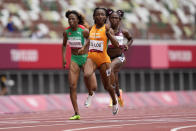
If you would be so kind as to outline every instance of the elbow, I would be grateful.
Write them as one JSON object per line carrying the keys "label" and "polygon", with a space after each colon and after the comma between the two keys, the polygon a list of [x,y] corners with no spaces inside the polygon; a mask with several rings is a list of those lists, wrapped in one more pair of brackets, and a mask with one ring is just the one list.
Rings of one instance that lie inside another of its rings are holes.
{"label": "elbow", "polygon": [[115,45],[115,47],[119,48],[120,47],[118,41]]}

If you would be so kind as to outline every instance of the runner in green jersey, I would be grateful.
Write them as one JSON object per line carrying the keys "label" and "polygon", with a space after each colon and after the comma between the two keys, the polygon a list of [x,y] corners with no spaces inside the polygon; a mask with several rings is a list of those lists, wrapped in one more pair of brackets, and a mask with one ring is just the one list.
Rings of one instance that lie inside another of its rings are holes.
{"label": "runner in green jersey", "polygon": [[[71,49],[71,61],[69,69],[69,79],[70,93],[70,97],[75,113],[72,117],[68,118],[71,120],[76,120],[80,119],[79,111],[77,101],[77,84],[81,68],[83,71],[83,67],[86,61],[87,57],[87,53],[88,51],[83,52],[83,54],[79,54],[78,51],[85,43],[85,39],[87,40],[89,36],[89,32],[87,28],[85,28],[85,24],[84,17],[76,11],[75,10],[71,10],[66,12],[66,16],[68,19],[69,26],[65,31],[63,34],[63,44],[62,48],[63,58],[63,66],[65,67],[66,62],[65,58],[66,46],[67,42],[70,45]],[[90,89],[94,89],[94,91],[97,87],[97,83],[96,80],[95,73],[91,76],[90,81],[88,78],[88,80],[84,78],[84,81],[86,86],[89,90],[89,94],[92,95],[94,93]]]}

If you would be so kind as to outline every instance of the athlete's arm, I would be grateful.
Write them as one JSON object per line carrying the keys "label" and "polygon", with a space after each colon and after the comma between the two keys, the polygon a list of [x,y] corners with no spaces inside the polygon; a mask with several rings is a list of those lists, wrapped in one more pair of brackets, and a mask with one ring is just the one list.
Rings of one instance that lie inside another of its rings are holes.
{"label": "athlete's arm", "polygon": [[85,43],[82,48],[78,50],[79,55],[80,54],[84,54],[88,48],[90,43],[90,40],[88,39],[89,37],[89,30],[88,29],[84,29],[84,31],[82,32],[85,39]]}
{"label": "athlete's arm", "polygon": [[132,45],[133,41],[133,39],[129,32],[126,30],[122,30],[122,32],[124,36],[127,40],[127,44],[125,46],[125,50],[129,50],[127,49]]}
{"label": "athlete's arm", "polygon": [[108,26],[110,25],[106,25],[106,34],[109,40],[111,41],[112,45],[114,45],[114,47],[119,47],[119,44],[114,35],[114,33],[113,29]]}
{"label": "athlete's arm", "polygon": [[63,68],[65,68],[66,62],[65,58],[66,54],[66,47],[68,38],[67,37],[67,33],[65,32],[63,32],[63,41],[62,50],[62,54],[63,58],[62,56],[63,60],[62,59],[63,63]]}

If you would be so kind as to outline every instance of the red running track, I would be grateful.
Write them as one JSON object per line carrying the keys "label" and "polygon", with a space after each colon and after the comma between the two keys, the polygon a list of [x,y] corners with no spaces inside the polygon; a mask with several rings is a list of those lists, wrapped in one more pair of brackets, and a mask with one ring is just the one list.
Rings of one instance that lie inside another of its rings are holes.
{"label": "red running track", "polygon": [[118,115],[114,116],[112,114],[111,108],[96,108],[98,109],[90,108],[80,110],[81,120],[67,120],[73,114],[73,110],[59,110],[47,112],[43,112],[14,114],[0,114],[0,131],[109,131],[107,130],[116,131],[120,131],[118,130],[125,131],[196,131],[196,106],[185,106],[167,107],[161,106],[163,107],[152,107],[130,108],[120,108]]}

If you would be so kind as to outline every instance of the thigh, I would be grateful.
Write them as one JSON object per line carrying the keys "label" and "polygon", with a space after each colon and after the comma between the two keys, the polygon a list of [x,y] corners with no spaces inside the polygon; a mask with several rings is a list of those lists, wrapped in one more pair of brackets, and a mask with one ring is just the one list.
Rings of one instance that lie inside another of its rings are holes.
{"label": "thigh", "polygon": [[125,61],[126,60],[122,61],[117,57],[118,58],[113,59],[111,64],[111,68],[113,72],[119,72],[122,66],[124,65]]}
{"label": "thigh", "polygon": [[97,67],[95,63],[89,58],[87,58],[86,62],[83,66],[84,74],[85,77],[90,77],[95,71]]}
{"label": "thigh", "polygon": [[70,65],[69,74],[69,82],[72,86],[72,84],[77,84],[77,83],[79,76],[80,72],[80,68],[77,63],[76,63],[72,61],[71,61]]}

